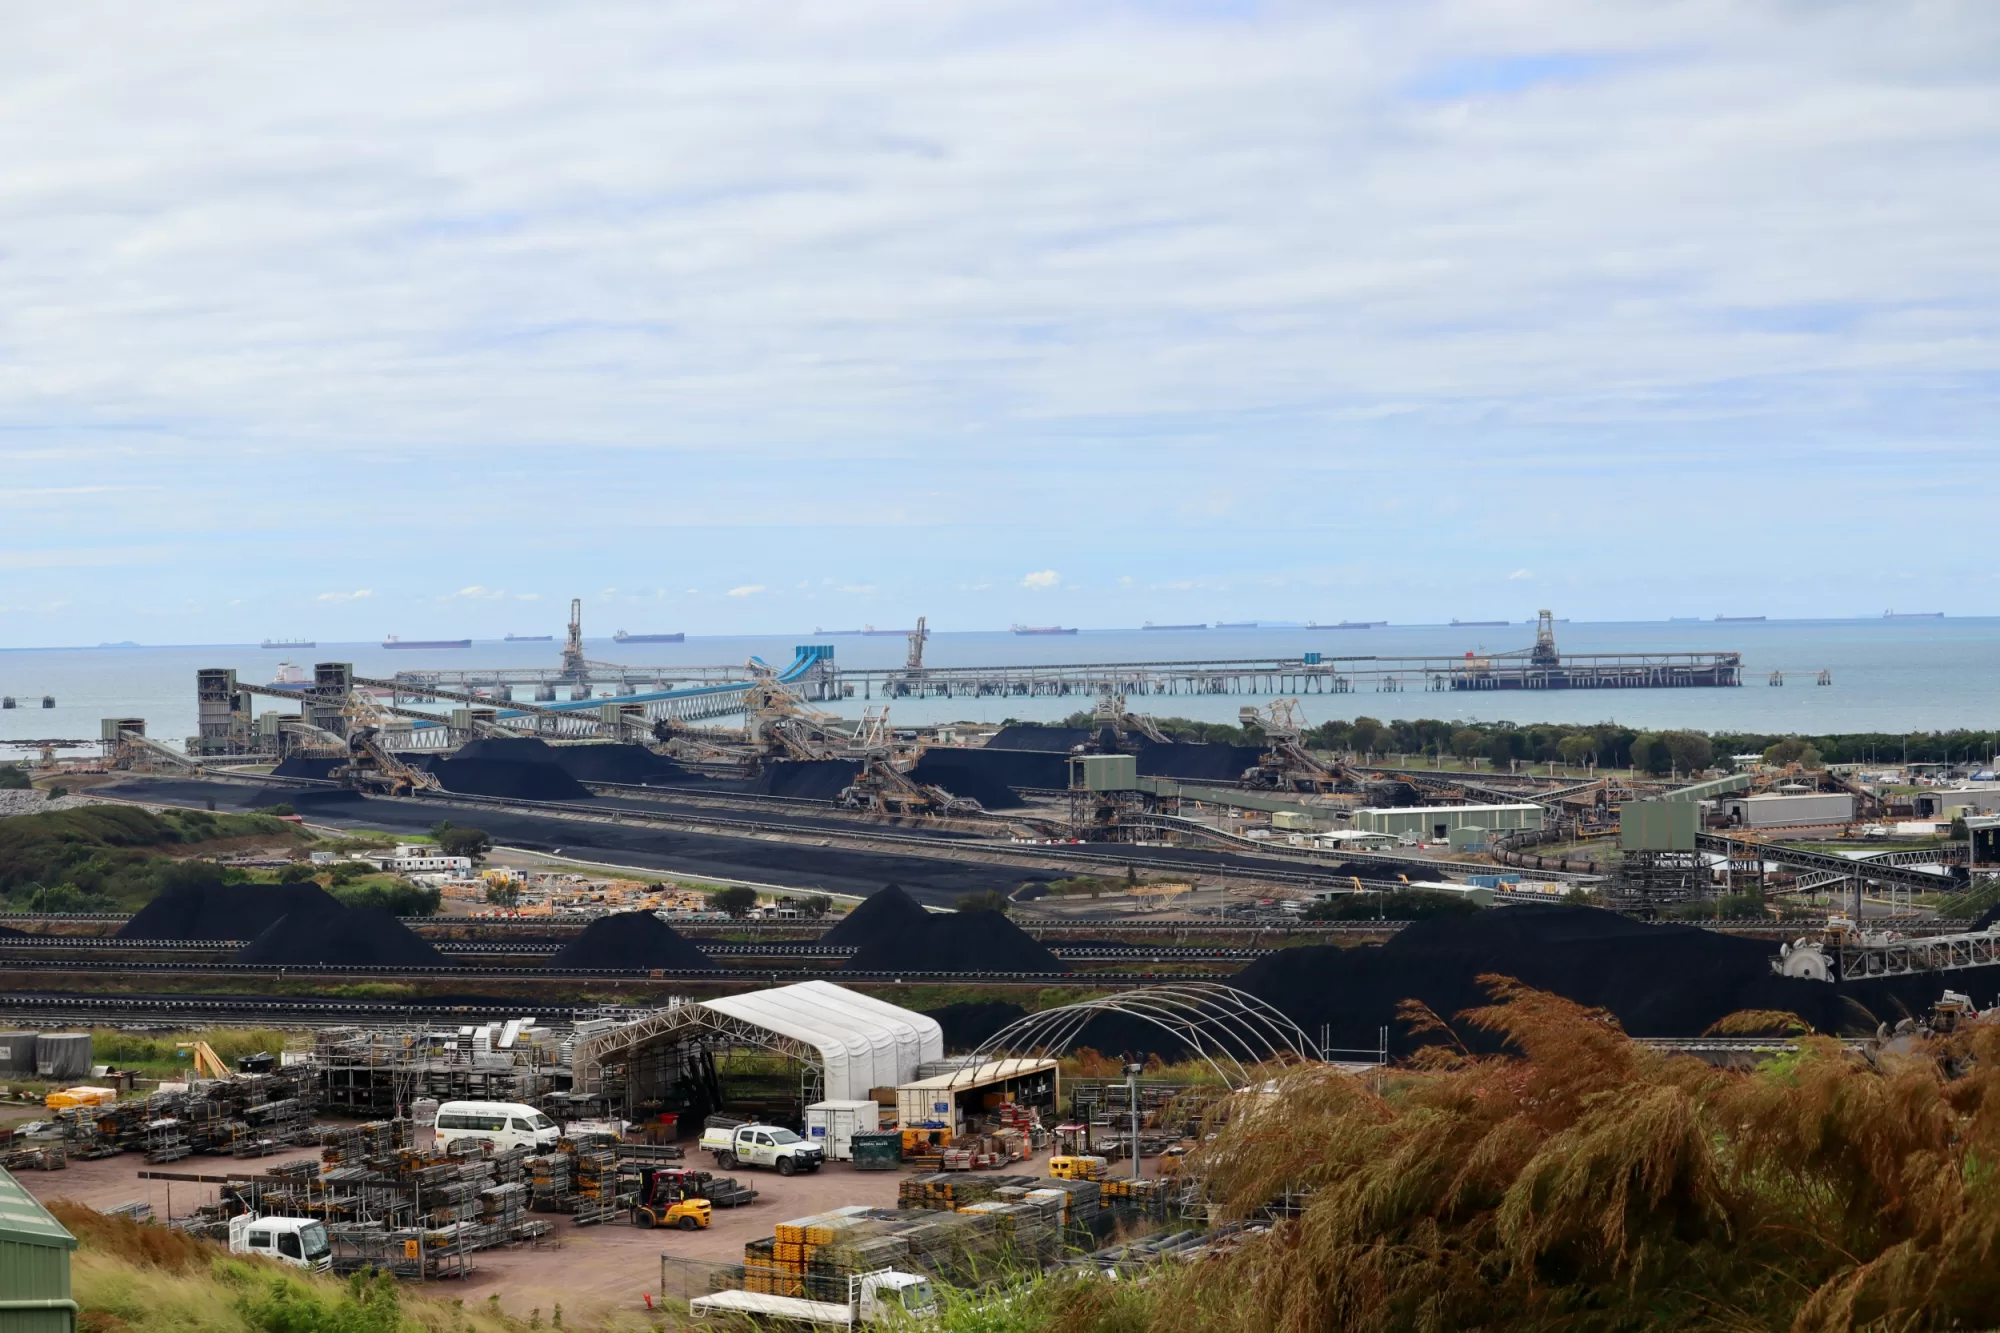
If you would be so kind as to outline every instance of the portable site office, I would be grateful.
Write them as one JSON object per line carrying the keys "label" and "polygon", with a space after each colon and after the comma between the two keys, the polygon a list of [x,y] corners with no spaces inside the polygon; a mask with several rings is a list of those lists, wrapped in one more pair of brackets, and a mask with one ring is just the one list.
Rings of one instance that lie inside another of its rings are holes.
{"label": "portable site office", "polygon": [[1059,1103],[1060,1078],[1057,1060],[1021,1058],[996,1060],[903,1084],[897,1088],[898,1120],[904,1128],[932,1126],[949,1128],[955,1135],[964,1131],[968,1115],[980,1115],[1004,1100],[1041,1109],[1051,1119]]}
{"label": "portable site office", "polygon": [[5,1170],[0,1168],[0,1333],[75,1333],[77,1306],[71,1295],[70,1254],[78,1242]]}

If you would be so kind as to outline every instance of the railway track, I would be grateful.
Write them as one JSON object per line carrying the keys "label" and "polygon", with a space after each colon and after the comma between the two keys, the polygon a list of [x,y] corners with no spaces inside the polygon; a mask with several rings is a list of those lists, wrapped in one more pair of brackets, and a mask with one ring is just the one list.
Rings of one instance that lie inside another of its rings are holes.
{"label": "railway track", "polygon": [[1186,973],[1110,972],[962,972],[909,969],[857,971],[844,968],[762,968],[644,969],[580,968],[545,969],[491,968],[454,965],[374,966],[327,964],[287,965],[214,961],[86,960],[37,958],[0,960],[0,972],[255,978],[270,980],[385,981],[398,982],[443,981],[479,984],[535,982],[748,982],[763,986],[779,986],[807,980],[885,984],[928,984],[1134,986],[1186,978]]}
{"label": "railway track", "polygon": [[[0,966],[4,966],[13,951],[25,949],[30,955],[67,952],[132,953],[230,954],[246,946],[247,940],[155,940],[97,936],[53,936],[34,940],[8,939],[0,944]],[[1058,944],[1049,951],[1066,960],[1250,961],[1276,951],[1272,948],[1252,946]],[[858,952],[854,947],[831,946],[809,941],[782,941],[767,943],[725,941],[694,941],[703,953],[719,958],[786,958],[844,960]],[[433,943],[439,953],[455,957],[500,957],[547,958],[565,948],[564,942],[545,940],[507,941],[443,941]]]}

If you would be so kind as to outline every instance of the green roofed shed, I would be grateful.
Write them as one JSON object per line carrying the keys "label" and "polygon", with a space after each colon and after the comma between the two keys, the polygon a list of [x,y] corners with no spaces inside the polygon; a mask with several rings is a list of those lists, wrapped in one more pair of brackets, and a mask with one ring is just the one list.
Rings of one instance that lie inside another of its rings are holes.
{"label": "green roofed shed", "polygon": [[0,1333],[74,1333],[77,1308],[71,1296],[70,1253],[77,1245],[75,1238],[8,1172],[0,1168]]}

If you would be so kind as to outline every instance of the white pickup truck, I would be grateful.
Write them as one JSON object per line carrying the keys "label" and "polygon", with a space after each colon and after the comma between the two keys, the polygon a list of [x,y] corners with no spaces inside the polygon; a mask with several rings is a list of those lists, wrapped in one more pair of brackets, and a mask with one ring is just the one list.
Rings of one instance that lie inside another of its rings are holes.
{"label": "white pickup truck", "polygon": [[689,1302],[690,1317],[700,1321],[715,1316],[842,1329],[891,1323],[905,1329],[936,1316],[937,1303],[927,1278],[886,1269],[849,1278],[849,1299],[844,1302],[814,1300],[743,1291],[726,1291],[698,1297]]}
{"label": "white pickup truck", "polygon": [[739,1165],[772,1168],[784,1176],[817,1171],[824,1162],[824,1150],[787,1129],[773,1125],[729,1121],[723,1117],[712,1117],[697,1146],[714,1154],[718,1169],[729,1170]]}

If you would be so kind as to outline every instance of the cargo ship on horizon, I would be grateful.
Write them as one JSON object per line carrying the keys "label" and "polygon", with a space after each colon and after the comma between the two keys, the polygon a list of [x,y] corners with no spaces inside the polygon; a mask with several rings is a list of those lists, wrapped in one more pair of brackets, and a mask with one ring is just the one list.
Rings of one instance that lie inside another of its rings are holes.
{"label": "cargo ship on horizon", "polygon": [[1010,627],[1012,634],[1023,636],[1073,636],[1079,633],[1078,629],[1053,626],[1037,627],[1015,624]]}
{"label": "cargo ship on horizon", "polygon": [[1320,624],[1310,621],[1305,628],[1317,630],[1332,629],[1364,629],[1386,627],[1389,622],[1385,621],[1376,621],[1360,622],[1344,620],[1334,624]]}
{"label": "cargo ship on horizon", "polygon": [[260,645],[263,650],[309,649],[317,647],[316,641],[307,640],[296,640],[264,639]]}
{"label": "cargo ship on horizon", "polygon": [[1754,623],[1765,622],[1768,618],[1763,615],[1734,616],[1718,615],[1713,618],[1716,623]]}
{"label": "cargo ship on horizon", "polygon": [[381,644],[382,649],[395,650],[447,649],[470,648],[471,639],[441,640],[403,640],[391,634]]}
{"label": "cargo ship on horizon", "polygon": [[534,635],[521,635],[510,633],[503,637],[503,642],[552,642],[554,637],[550,634]]}
{"label": "cargo ship on horizon", "polygon": [[682,643],[686,640],[683,632],[655,634],[631,634],[621,628],[613,634],[613,641],[617,643]]}
{"label": "cargo ship on horizon", "polygon": [[1940,620],[1946,617],[1943,611],[1919,613],[1907,613],[1890,610],[1883,613],[1883,620]]}

